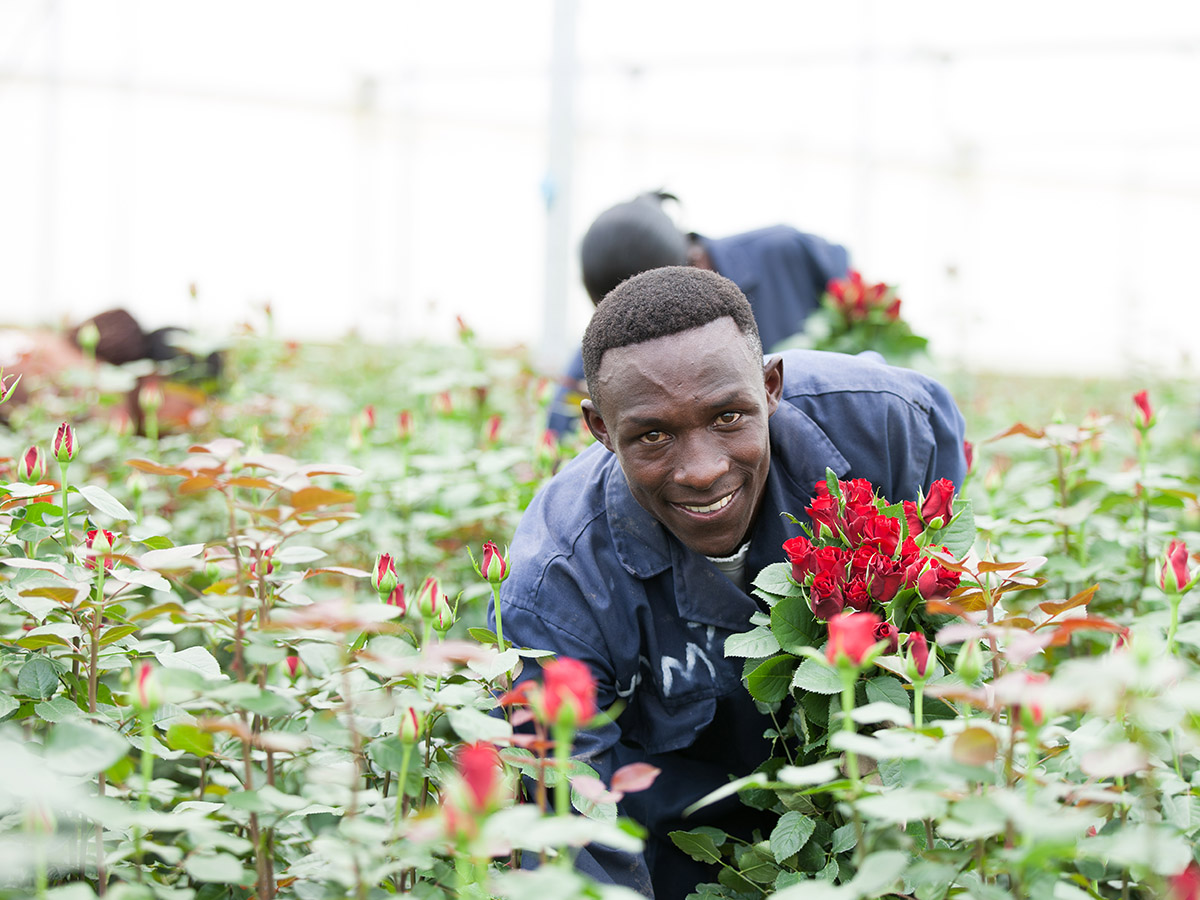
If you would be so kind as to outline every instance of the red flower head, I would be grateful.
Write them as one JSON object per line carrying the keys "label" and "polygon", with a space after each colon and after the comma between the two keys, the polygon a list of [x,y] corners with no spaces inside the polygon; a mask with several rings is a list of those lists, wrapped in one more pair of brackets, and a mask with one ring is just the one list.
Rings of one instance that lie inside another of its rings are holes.
{"label": "red flower head", "polygon": [[486,541],[483,548],[483,555],[478,574],[486,581],[493,584],[498,584],[504,581],[508,575],[508,559],[500,553],[495,543],[491,541]]}
{"label": "red flower head", "polygon": [[868,610],[871,604],[872,600],[865,581],[861,578],[855,578],[848,584],[843,593],[846,605],[859,612],[864,612]]}
{"label": "red flower head", "polygon": [[399,718],[399,738],[405,743],[410,744],[418,741],[424,729],[424,717],[413,708],[410,707],[401,711]]}
{"label": "red flower head", "polygon": [[451,393],[447,390],[439,393],[433,397],[432,405],[435,412],[442,415],[448,415],[453,413],[454,409],[453,399]]}
{"label": "red flower head", "polygon": [[486,441],[490,444],[494,443],[498,440],[502,423],[502,417],[497,414],[493,414],[488,420],[486,428]]}
{"label": "red flower head", "polygon": [[1200,900],[1200,867],[1193,860],[1184,871],[1170,878],[1168,886],[1168,900]]}
{"label": "red flower head", "polygon": [[301,663],[300,658],[296,655],[289,655],[285,657],[284,663],[290,680],[295,681],[299,675]]}
{"label": "red flower head", "polygon": [[256,577],[258,572],[258,564],[260,560],[263,566],[262,571],[264,575],[268,575],[272,573],[274,569],[273,556],[275,547],[273,546],[259,552],[257,559],[251,561],[248,570],[250,577]]}
{"label": "red flower head", "polygon": [[544,712],[548,723],[576,724],[586,722],[596,715],[596,684],[589,667],[581,661],[567,657],[561,657],[543,665]]}
{"label": "red flower head", "polygon": [[908,655],[913,670],[917,677],[923,677],[927,674],[929,665],[929,649],[926,637],[922,632],[914,631],[908,634],[907,641]]}
{"label": "red flower head", "polygon": [[807,575],[812,571],[814,548],[806,536],[799,536],[784,542],[783,547],[788,560],[792,565],[792,577],[798,583],[802,585]]}
{"label": "red flower head", "polygon": [[917,504],[912,501],[906,500],[902,502],[902,506],[910,540],[921,534],[924,529],[924,525],[921,520],[918,509]]}
{"label": "red flower head", "polygon": [[86,561],[86,566],[93,569],[97,567],[93,557],[102,557],[104,569],[111,572],[113,565],[113,560],[111,555],[115,541],[114,535],[110,531],[93,529],[86,532],[86,548],[92,552],[88,555],[92,557]]}
{"label": "red flower head", "polygon": [[839,481],[839,486],[846,505],[857,509],[868,509],[873,512],[876,508],[874,490],[871,482],[865,479],[859,478],[846,481]]}
{"label": "red flower head", "polygon": [[1166,558],[1160,573],[1160,585],[1169,592],[1178,592],[1186,586],[1191,579],[1189,568],[1189,555],[1186,543],[1182,541],[1176,540],[1170,543],[1167,550]]}
{"label": "red flower head", "polygon": [[374,406],[368,403],[363,410],[363,420],[364,430],[368,431],[374,429],[376,422],[376,415]]}
{"label": "red flower head", "polygon": [[136,709],[144,711],[151,711],[161,705],[162,699],[161,687],[157,673],[157,667],[148,662],[142,662],[136,669],[134,690],[129,697]]}
{"label": "red flower head", "polygon": [[876,554],[869,565],[867,576],[867,587],[873,599],[880,604],[886,604],[892,600],[904,582],[904,569],[900,562],[882,554]]}
{"label": "red flower head", "polygon": [[830,495],[817,496],[807,509],[808,514],[813,523],[819,526],[825,526],[836,535],[839,531],[840,517],[840,505],[837,499]]}
{"label": "red flower head", "polygon": [[952,482],[945,478],[936,480],[931,486],[929,495],[925,498],[921,507],[920,516],[923,522],[927,524],[931,524],[940,517],[942,526],[948,524],[953,515],[952,504],[955,488]]}
{"label": "red flower head", "polygon": [[1155,418],[1154,411],[1148,399],[1148,393],[1145,389],[1134,394],[1132,399],[1137,407],[1140,414],[1140,421],[1135,419],[1134,423],[1138,428],[1143,429],[1148,428],[1154,424]]}
{"label": "red flower head", "polygon": [[382,596],[390,594],[399,582],[394,559],[391,554],[381,553],[377,558],[371,576],[372,584],[378,593]]}
{"label": "red flower head", "polygon": [[917,577],[917,589],[924,600],[948,598],[958,585],[960,580],[960,573],[946,569],[936,562],[931,562]]}
{"label": "red flower head", "polygon": [[401,441],[405,441],[411,437],[413,432],[413,416],[411,410],[403,410],[398,413],[397,419],[398,437]]}
{"label": "red flower head", "polygon": [[964,440],[963,445],[963,449],[967,473],[973,472],[974,447],[971,442]]}
{"label": "red flower head", "polygon": [[866,654],[876,643],[875,630],[881,622],[880,618],[872,613],[852,613],[846,612],[829,620],[828,625],[829,637],[826,647],[826,656],[829,661],[836,665],[843,657],[855,666],[860,666]]}
{"label": "red flower head", "polygon": [[446,599],[444,595],[440,593],[438,580],[434,576],[430,576],[425,579],[418,596],[417,607],[422,617],[427,618],[434,617],[441,606],[445,605]]}
{"label": "red flower head", "polygon": [[835,575],[818,571],[814,576],[810,589],[810,604],[814,615],[820,619],[830,620],[838,616],[843,610],[845,606],[845,597],[843,591],[843,580]]}
{"label": "red flower head", "polygon": [[456,767],[467,789],[467,794],[474,812],[479,813],[484,812],[495,805],[497,790],[501,783],[502,765],[497,749],[493,744],[477,742],[461,747],[456,758]]}
{"label": "red flower head", "polygon": [[895,626],[890,623],[882,620],[874,629],[874,636],[875,642],[886,641],[887,643],[886,652],[895,652],[898,648],[899,633]]}
{"label": "red flower head", "polygon": [[878,549],[879,552],[888,557],[893,557],[899,544],[901,528],[899,519],[884,515],[874,515],[862,530],[862,539],[864,543]]}
{"label": "red flower head", "polygon": [[68,463],[73,459],[77,451],[74,432],[72,428],[68,423],[64,422],[58,428],[52,444],[52,451],[59,463]]}
{"label": "red flower head", "polygon": [[34,445],[29,447],[20,457],[17,468],[18,476],[21,480],[27,483],[37,483],[45,476],[47,469],[47,463],[46,456],[39,446]]}

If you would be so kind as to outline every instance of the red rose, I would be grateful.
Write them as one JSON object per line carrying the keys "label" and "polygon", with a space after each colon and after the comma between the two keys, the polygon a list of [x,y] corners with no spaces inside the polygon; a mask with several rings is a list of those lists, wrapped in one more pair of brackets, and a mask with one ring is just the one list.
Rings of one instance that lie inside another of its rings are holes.
{"label": "red rose", "polygon": [[912,501],[905,500],[902,503],[904,515],[908,529],[909,539],[914,538],[922,533],[924,529],[924,525],[921,520],[916,503]]}
{"label": "red rose", "polygon": [[847,577],[847,565],[850,559],[850,552],[840,547],[827,546],[815,550],[813,556],[813,570],[815,574],[827,575],[836,578],[839,584],[844,584]]}
{"label": "red rose", "polygon": [[971,442],[964,440],[963,445],[963,450],[967,472],[969,473],[973,471],[973,460],[974,448]]}
{"label": "red rose", "polygon": [[398,582],[398,577],[394,559],[390,553],[381,553],[377,558],[372,574],[372,584],[381,596],[390,594]]}
{"label": "red rose", "polygon": [[936,480],[931,486],[929,495],[924,499],[920,513],[922,521],[927,524],[932,523],[935,519],[940,518],[942,526],[946,525],[952,518],[952,504],[955,488],[952,482],[945,478]]}
{"label": "red rose", "polygon": [[869,609],[872,599],[865,582],[862,578],[854,578],[843,592],[846,605],[859,612],[864,612]]}
{"label": "red rose", "polygon": [[937,563],[931,561],[928,567],[921,571],[917,578],[917,589],[923,599],[943,599],[949,596],[959,584],[960,573],[946,569]]}
{"label": "red rose", "polygon": [[898,648],[898,640],[899,634],[895,626],[890,623],[882,620],[874,629],[874,636],[875,642],[883,641],[887,642],[886,652],[895,652]]}
{"label": "red rose", "polygon": [[480,574],[488,583],[498,584],[504,581],[508,574],[508,559],[500,553],[496,544],[492,540],[484,543],[482,559],[480,567]]}
{"label": "red rose", "polygon": [[840,520],[840,506],[837,500],[830,495],[816,497],[807,509],[810,519],[819,526],[824,525],[836,534],[839,530]]}
{"label": "red rose", "polygon": [[860,579],[864,578],[868,570],[871,560],[878,554],[874,547],[867,545],[863,545],[856,548],[852,553],[850,559],[850,578],[855,578]]}
{"label": "red rose", "polygon": [[862,541],[876,548],[883,554],[889,557],[893,557],[898,546],[901,531],[899,519],[893,517],[876,514],[863,530]]}
{"label": "red rose", "polygon": [[88,568],[96,568],[94,557],[102,557],[104,570],[111,571],[113,567],[113,560],[111,555],[116,539],[111,531],[93,529],[86,532],[86,547],[92,552],[88,555],[92,557],[85,562]]}
{"label": "red rose", "polygon": [[845,605],[845,599],[843,591],[842,580],[836,576],[828,573],[818,572],[814,576],[810,591],[810,605],[815,616],[820,619],[828,620],[841,613]]}
{"label": "red rose", "polygon": [[1200,900],[1200,867],[1193,860],[1183,872],[1173,876],[1169,879],[1168,900]]}
{"label": "red rose", "polygon": [[900,562],[877,553],[868,568],[867,585],[870,594],[875,601],[881,604],[885,604],[891,601],[904,583],[904,570]]}
{"label": "red rose", "polygon": [[468,789],[468,796],[476,813],[483,812],[494,804],[496,790],[501,781],[502,766],[497,749],[492,744],[479,742],[462,746],[457,755],[456,767]]}
{"label": "red rose", "polygon": [[869,508],[872,513],[876,510],[874,488],[868,480],[859,478],[848,481],[838,482],[848,508],[853,507],[857,509],[862,508]]}
{"label": "red rose", "polygon": [[795,581],[802,584],[805,578],[812,570],[814,549],[810,541],[804,536],[799,536],[784,542],[783,547],[788,560],[792,565],[792,576]]}
{"label": "red rose", "polygon": [[851,613],[846,612],[830,619],[828,623],[829,638],[826,647],[826,657],[829,662],[836,664],[843,655],[855,666],[860,665],[865,655],[876,644],[875,633],[876,626],[880,624],[880,618],[874,614],[861,612]]}
{"label": "red rose", "polygon": [[581,661],[567,657],[561,657],[543,665],[544,709],[547,720],[552,723],[563,721],[573,724],[587,722],[596,715],[596,684],[589,667]]}

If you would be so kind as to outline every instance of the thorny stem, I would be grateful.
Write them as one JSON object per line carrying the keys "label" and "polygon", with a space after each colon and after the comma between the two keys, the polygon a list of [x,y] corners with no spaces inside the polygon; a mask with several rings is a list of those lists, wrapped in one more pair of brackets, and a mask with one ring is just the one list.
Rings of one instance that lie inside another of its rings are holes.
{"label": "thorny stem", "polygon": [[[101,623],[103,614],[105,570],[102,559],[97,566],[96,589],[96,600],[93,608],[88,679],[88,707],[90,715],[95,716],[97,709],[98,675],[98,659]],[[104,860],[103,824],[97,820],[95,831],[97,878],[97,892],[100,897],[105,897],[107,886],[107,875]],[[102,771],[98,776],[97,788],[98,796],[104,797],[106,787],[106,776]]]}

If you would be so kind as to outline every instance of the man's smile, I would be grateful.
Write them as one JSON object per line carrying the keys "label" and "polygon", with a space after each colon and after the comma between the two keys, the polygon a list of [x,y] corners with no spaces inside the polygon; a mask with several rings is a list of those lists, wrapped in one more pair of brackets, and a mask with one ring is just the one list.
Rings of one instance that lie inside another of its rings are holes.
{"label": "man's smile", "polygon": [[724,508],[733,498],[737,491],[727,494],[710,504],[700,506],[680,503],[674,504],[677,507],[692,513],[701,514],[712,513]]}

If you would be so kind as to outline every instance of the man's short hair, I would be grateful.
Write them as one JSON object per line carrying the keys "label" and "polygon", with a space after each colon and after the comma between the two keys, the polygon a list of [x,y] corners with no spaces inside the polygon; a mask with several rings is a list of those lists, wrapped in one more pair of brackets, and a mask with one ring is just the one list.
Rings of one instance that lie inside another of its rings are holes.
{"label": "man's short hair", "polygon": [[626,280],[611,292],[597,308],[584,334],[582,348],[585,375],[593,401],[599,404],[597,376],[604,353],[610,349],[631,345],[693,329],[727,316],[732,318],[757,356],[762,354],[761,341],[751,307],[744,295],[734,282],[712,271],[685,266],[672,266],[652,270]]}
{"label": "man's short hair", "polygon": [[662,199],[670,195],[647,193],[611,208],[600,214],[587,231],[581,245],[581,263],[584,285],[593,303],[598,305],[609,292],[627,278],[654,268],[687,264],[687,240],[662,208]]}

